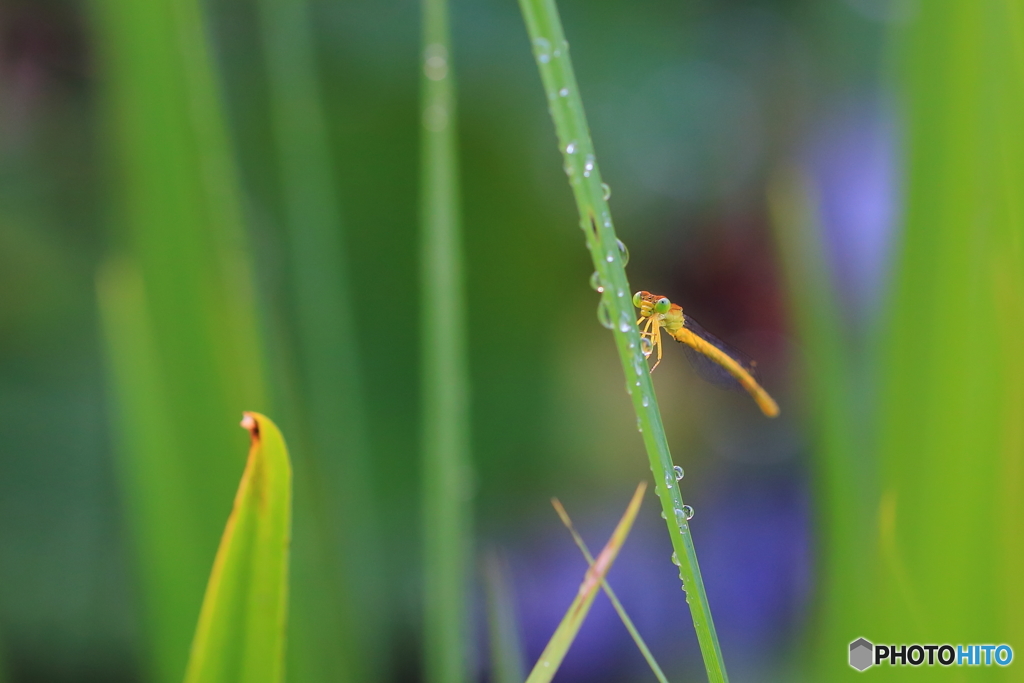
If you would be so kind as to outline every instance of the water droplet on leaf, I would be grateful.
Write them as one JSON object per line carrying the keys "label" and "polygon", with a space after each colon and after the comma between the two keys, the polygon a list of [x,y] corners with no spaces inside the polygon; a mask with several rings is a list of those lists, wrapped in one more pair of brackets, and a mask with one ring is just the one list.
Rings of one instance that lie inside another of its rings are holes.
{"label": "water droplet on leaf", "polygon": [[536,38],[533,42],[534,53],[538,62],[542,64],[549,63],[551,56],[550,51],[551,49],[550,42],[544,38]]}
{"label": "water droplet on leaf", "polygon": [[599,303],[597,310],[597,316],[599,321],[602,326],[608,329],[613,329],[614,327],[612,320],[610,309],[606,302],[602,300]]}
{"label": "water droplet on leaf", "polygon": [[653,350],[653,345],[651,341],[648,337],[641,337],[640,344],[640,349],[644,356],[646,358],[650,356]]}

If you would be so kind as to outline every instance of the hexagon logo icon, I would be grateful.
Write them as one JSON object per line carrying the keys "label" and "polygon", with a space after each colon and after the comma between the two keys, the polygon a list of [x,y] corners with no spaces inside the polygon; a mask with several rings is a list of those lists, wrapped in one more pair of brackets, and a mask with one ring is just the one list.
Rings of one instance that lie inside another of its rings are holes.
{"label": "hexagon logo icon", "polygon": [[859,671],[863,671],[873,665],[873,644],[862,637],[851,643],[849,649],[849,665]]}

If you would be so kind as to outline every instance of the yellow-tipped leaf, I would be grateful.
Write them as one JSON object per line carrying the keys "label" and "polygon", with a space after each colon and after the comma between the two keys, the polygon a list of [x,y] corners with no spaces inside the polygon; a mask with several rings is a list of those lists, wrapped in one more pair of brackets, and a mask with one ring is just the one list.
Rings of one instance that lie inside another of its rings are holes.
{"label": "yellow-tipped leaf", "polygon": [[213,564],[192,646],[184,683],[277,683],[283,679],[288,567],[291,519],[291,468],[284,440],[273,422],[261,414],[246,412],[241,425],[251,433],[251,444],[247,463]]}

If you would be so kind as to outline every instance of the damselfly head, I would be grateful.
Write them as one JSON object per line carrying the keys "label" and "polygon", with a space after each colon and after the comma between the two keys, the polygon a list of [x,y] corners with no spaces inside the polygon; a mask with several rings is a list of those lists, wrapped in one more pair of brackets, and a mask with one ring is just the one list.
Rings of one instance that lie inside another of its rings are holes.
{"label": "damselfly head", "polygon": [[645,291],[640,291],[634,294],[633,301],[634,305],[639,308],[642,316],[648,317],[654,314],[663,315],[667,313],[671,310],[672,304],[668,298]]}

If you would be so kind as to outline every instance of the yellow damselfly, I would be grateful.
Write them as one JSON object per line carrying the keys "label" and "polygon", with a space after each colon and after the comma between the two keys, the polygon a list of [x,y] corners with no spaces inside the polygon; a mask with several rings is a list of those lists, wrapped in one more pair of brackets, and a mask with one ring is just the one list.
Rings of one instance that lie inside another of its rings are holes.
{"label": "yellow damselfly", "polygon": [[652,371],[661,362],[663,346],[661,336],[662,329],[671,337],[684,345],[684,350],[695,370],[705,380],[725,388],[746,390],[766,416],[775,418],[779,413],[779,406],[760,385],[755,369],[756,363],[706,331],[689,316],[684,313],[682,307],[671,302],[668,298],[645,291],[634,294],[633,303],[641,312],[637,324],[642,326],[641,338],[651,345],[646,355],[656,352],[656,361]]}

